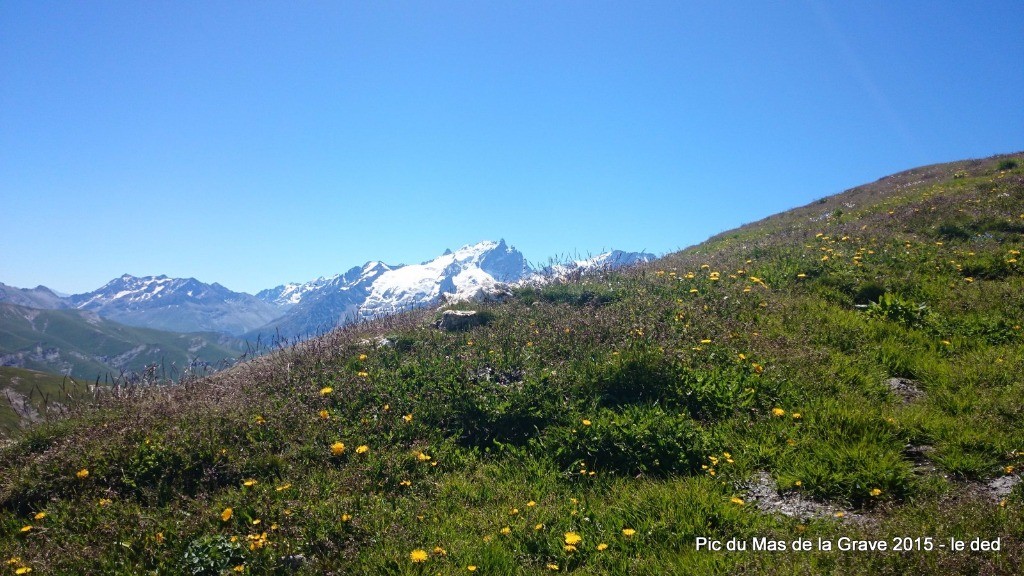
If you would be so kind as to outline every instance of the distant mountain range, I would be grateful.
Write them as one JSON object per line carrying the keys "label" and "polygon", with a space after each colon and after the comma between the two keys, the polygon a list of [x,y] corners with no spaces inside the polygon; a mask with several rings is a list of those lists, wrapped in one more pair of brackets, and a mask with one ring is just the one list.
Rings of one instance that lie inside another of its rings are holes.
{"label": "distant mountain range", "polygon": [[[374,260],[334,276],[262,290],[255,295],[232,291],[217,283],[207,284],[193,278],[137,277],[126,274],[89,293],[63,296],[44,286],[27,289],[0,284],[0,304],[4,305],[0,320],[0,364],[61,371],[71,370],[67,354],[75,353],[79,364],[89,364],[89,370],[135,365],[131,360],[109,364],[107,354],[94,354],[88,343],[73,339],[62,344],[63,360],[44,352],[59,333],[39,329],[38,319],[61,319],[56,324],[83,335],[101,325],[124,336],[127,326],[155,331],[147,334],[135,333],[124,341],[135,342],[132,351],[145,343],[132,340],[136,335],[166,344],[158,349],[165,351],[177,335],[159,335],[155,332],[205,333],[196,337],[215,345],[218,353],[241,349],[239,338],[254,340],[258,337],[304,338],[350,322],[435,304],[443,300],[471,299],[509,285],[548,279],[577,271],[616,267],[654,259],[652,253],[612,251],[590,258],[533,268],[519,251],[502,240],[468,245],[419,264],[393,265]],[[152,349],[136,352],[134,357],[157,354]],[[60,315],[39,315],[40,310],[65,312]],[[197,342],[182,349],[201,347]],[[16,332],[18,338],[4,337]],[[120,358],[124,350],[113,355]]]}
{"label": "distant mountain range", "polygon": [[9,366],[62,374],[90,380],[107,374],[117,376],[123,373],[141,373],[148,367],[155,367],[168,377],[174,377],[190,367],[216,367],[241,355],[247,349],[244,341],[220,333],[179,333],[127,326],[102,318],[93,312],[71,309],[45,310],[0,302],[0,366]]}

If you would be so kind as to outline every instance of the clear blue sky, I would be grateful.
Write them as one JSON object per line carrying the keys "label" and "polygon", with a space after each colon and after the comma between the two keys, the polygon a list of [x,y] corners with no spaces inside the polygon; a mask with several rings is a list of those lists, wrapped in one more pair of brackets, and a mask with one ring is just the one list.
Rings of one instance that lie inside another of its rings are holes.
{"label": "clear blue sky", "polygon": [[1019,0],[987,2],[503,2],[53,2],[9,0],[0,3],[0,281],[17,286],[45,285],[67,292],[88,291],[125,272],[193,277],[244,292],[336,273],[371,259],[409,263],[431,258],[447,248],[501,236],[537,261],[562,252],[597,253],[606,248],[666,252],[701,241],[710,235],[913,166],[1024,149],[1024,34]]}

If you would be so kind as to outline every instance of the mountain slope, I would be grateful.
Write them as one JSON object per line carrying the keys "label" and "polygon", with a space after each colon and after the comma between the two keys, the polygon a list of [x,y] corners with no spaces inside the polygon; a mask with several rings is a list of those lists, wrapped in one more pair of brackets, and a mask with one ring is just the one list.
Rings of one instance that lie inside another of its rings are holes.
{"label": "mountain slope", "polygon": [[0,303],[4,302],[16,305],[34,308],[47,309],[58,309],[67,308],[68,305],[64,298],[58,295],[48,288],[44,286],[39,286],[33,289],[17,288],[0,283]]}
{"label": "mountain slope", "polygon": [[[437,311],[420,310],[345,328],[182,387],[103,405],[74,419],[37,427],[0,457],[0,553],[20,566],[56,573],[349,573],[380,574],[488,573],[671,574],[1015,574],[1024,563],[1024,506],[1020,470],[1024,462],[1024,300],[1024,154],[918,168],[719,235],[704,243],[637,268],[571,276],[544,286],[523,286],[506,302],[476,304],[478,325],[458,332],[436,329]],[[840,537],[894,545],[914,542],[906,552],[840,550]],[[746,550],[715,552],[699,546],[703,540],[744,542]],[[970,550],[972,540],[1000,541],[1000,552]],[[813,548],[794,552],[791,544],[805,539]],[[954,552],[950,537],[967,547]]]}
{"label": "mountain slope", "polygon": [[0,396],[4,401],[0,403],[0,440],[10,436],[23,427],[50,417],[57,417],[66,409],[90,397],[87,384],[75,382],[71,379],[49,373],[6,366],[0,366]]}
{"label": "mountain slope", "polygon": [[91,292],[63,297],[42,286],[32,289],[20,289],[0,284],[0,301],[31,308],[56,309],[74,308],[96,313],[100,316],[126,325],[178,332],[216,332],[253,339],[272,336],[305,337],[322,333],[349,322],[435,304],[443,298],[470,299],[501,284],[516,283],[528,278],[537,281],[560,274],[607,266],[613,267],[653,259],[653,255],[616,251],[538,272],[531,270],[522,254],[502,240],[468,245],[422,264],[391,266],[378,261],[352,268],[345,273],[301,283],[292,283],[261,291],[254,296],[229,290],[217,283],[205,284],[193,278],[171,278],[164,276],[137,277],[126,274]]}
{"label": "mountain slope", "polygon": [[614,251],[592,258],[535,271],[530,267],[522,253],[501,240],[467,245],[421,264],[405,265],[390,265],[377,261],[353,268],[344,274],[300,284],[295,283],[260,292],[257,297],[266,302],[285,307],[288,311],[283,317],[249,333],[247,337],[252,341],[261,336],[306,337],[323,333],[352,321],[370,319],[437,304],[444,299],[451,301],[470,300],[497,290],[500,286],[513,285],[526,281],[540,282],[572,272],[623,266],[653,259],[651,254]]}
{"label": "mountain slope", "polygon": [[248,294],[231,291],[216,283],[206,284],[192,278],[184,279],[161,276],[136,277],[126,274],[92,292],[71,296],[68,300],[74,308],[94,312],[103,317],[128,325],[180,332],[214,331],[237,335],[263,325],[279,316],[282,312],[276,307]]}
{"label": "mountain slope", "polygon": [[147,366],[156,365],[162,370],[184,370],[194,360],[215,366],[241,355],[244,346],[240,341],[221,335],[209,333],[173,333],[122,325],[99,317],[94,313],[75,310],[42,310],[0,303],[0,365],[18,367],[70,375],[77,378],[91,380],[108,374],[116,376],[123,372],[142,372]]}

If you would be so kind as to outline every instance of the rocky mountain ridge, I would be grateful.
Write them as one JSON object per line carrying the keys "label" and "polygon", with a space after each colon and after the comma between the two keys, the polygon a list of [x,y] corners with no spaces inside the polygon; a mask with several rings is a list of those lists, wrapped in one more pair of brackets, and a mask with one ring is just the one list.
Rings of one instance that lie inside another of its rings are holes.
{"label": "rocky mountain ridge", "polygon": [[164,275],[137,277],[127,273],[90,292],[63,297],[43,286],[32,289],[20,289],[0,284],[0,302],[41,309],[70,309],[93,312],[100,317],[131,326],[178,332],[213,332],[250,338],[262,336],[305,337],[357,320],[376,317],[449,300],[471,299],[502,286],[530,282],[541,282],[573,272],[603,267],[615,267],[653,259],[654,254],[614,250],[591,258],[554,264],[539,268],[532,267],[521,252],[503,240],[466,245],[419,264],[390,265],[380,261],[371,261],[342,273],[305,282],[294,282],[263,290],[254,295],[233,291],[217,283],[208,284],[192,278],[171,278]]}

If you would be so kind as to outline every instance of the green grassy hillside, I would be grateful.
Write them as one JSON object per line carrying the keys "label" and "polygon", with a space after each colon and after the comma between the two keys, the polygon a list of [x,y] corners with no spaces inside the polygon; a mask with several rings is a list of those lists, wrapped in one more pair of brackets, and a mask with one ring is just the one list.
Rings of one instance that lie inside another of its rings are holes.
{"label": "green grassy hillside", "polygon": [[[95,408],[63,421],[38,426],[0,453],[0,552],[10,571],[31,567],[35,573],[174,574],[711,574],[1015,574],[1024,562],[1024,506],[1019,472],[1024,463],[1024,273],[1024,154],[915,169],[718,236],[645,267],[518,291],[508,302],[475,306],[483,325],[452,333],[433,327],[438,313],[421,311],[343,330],[208,378],[123,399],[99,398]],[[841,537],[886,541],[888,548],[909,543],[913,551],[754,551],[753,537],[791,545],[797,539],[838,543]],[[746,552],[698,550],[700,539],[746,542]],[[999,540],[1000,551],[971,551],[975,539]]]}
{"label": "green grassy hillside", "polygon": [[149,366],[157,365],[164,373],[184,370],[193,359],[215,365],[240,355],[244,345],[238,340],[212,333],[183,334],[128,326],[100,318],[94,314],[76,310],[40,310],[0,302],[0,356],[4,363],[30,369],[70,375],[80,379],[93,380],[109,375],[118,376],[124,372],[142,372]]}
{"label": "green grassy hillside", "polygon": [[18,430],[32,423],[59,416],[76,405],[82,400],[90,398],[87,385],[59,375],[11,367],[1,366],[0,371],[0,439],[13,436]]}

